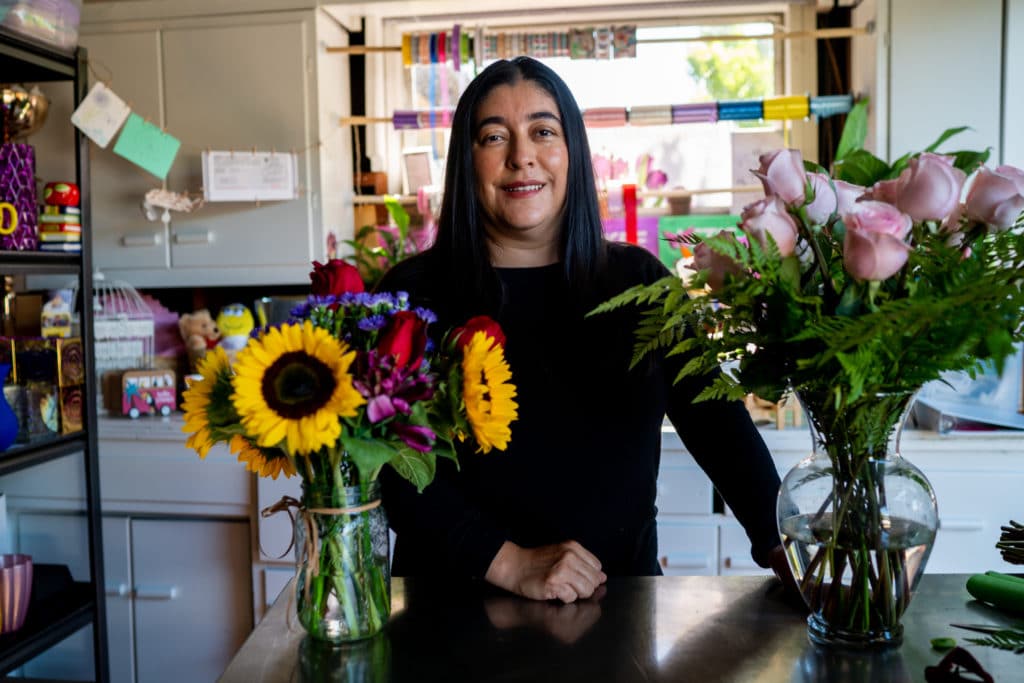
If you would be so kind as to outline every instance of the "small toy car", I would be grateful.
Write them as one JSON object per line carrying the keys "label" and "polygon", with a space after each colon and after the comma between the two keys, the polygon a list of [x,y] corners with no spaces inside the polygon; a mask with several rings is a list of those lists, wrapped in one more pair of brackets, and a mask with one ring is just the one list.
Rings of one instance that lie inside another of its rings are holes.
{"label": "small toy car", "polygon": [[134,419],[142,415],[157,415],[168,416],[176,407],[177,392],[174,372],[170,370],[135,370],[122,373],[122,413]]}

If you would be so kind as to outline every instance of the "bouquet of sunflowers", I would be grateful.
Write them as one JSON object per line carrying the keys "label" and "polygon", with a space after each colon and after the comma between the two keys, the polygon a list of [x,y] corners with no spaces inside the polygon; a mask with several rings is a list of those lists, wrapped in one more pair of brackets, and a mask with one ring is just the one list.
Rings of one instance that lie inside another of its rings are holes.
{"label": "bouquet of sunflowers", "polygon": [[406,293],[367,293],[355,268],[342,260],[332,260],[326,264],[313,263],[311,296],[293,310],[290,322],[257,330],[232,367],[223,351],[217,348],[199,364],[199,378],[184,393],[186,444],[204,458],[214,444],[225,442],[247,469],[263,476],[302,476],[302,501],[286,498],[263,514],[297,507],[296,548],[298,566],[297,598],[300,621],[314,637],[335,642],[368,637],[382,628],[390,609],[387,527],[380,504],[377,474],[387,465],[421,490],[433,480],[438,456],[456,459],[455,443],[472,439],[480,452],[507,448],[511,424],[517,417],[516,391],[504,353],[504,336],[496,322],[482,316],[448,332],[436,345],[427,333],[437,317],[428,309],[411,307]]}

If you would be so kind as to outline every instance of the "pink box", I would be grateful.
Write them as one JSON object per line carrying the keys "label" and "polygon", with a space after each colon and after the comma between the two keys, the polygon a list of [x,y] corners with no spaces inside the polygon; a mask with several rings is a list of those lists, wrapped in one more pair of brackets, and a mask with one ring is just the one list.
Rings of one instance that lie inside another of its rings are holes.
{"label": "pink box", "polygon": [[[659,216],[637,216],[637,244],[645,248],[657,257],[659,255],[658,232]],[[612,241],[626,242],[624,217],[612,217],[601,220],[606,238]]]}

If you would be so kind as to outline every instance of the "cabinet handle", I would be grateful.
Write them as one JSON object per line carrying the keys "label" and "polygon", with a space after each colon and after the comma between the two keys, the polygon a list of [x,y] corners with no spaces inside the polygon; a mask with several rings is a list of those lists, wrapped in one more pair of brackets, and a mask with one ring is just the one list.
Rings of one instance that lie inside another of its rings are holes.
{"label": "cabinet handle", "polygon": [[179,588],[173,585],[158,584],[154,585],[147,585],[135,586],[134,595],[137,599],[154,600],[173,600],[180,596]]}
{"label": "cabinet handle", "polygon": [[123,235],[120,240],[121,246],[128,247],[146,247],[159,246],[162,242],[160,234],[156,233],[145,235]]}
{"label": "cabinet handle", "polygon": [[682,569],[706,569],[709,565],[708,555],[688,554],[669,555],[661,556],[659,563],[663,569],[671,568]]}
{"label": "cabinet handle", "polygon": [[209,230],[180,230],[174,233],[174,240],[175,244],[184,245],[209,244],[213,242],[213,233]]}
{"label": "cabinet handle", "polygon": [[125,583],[112,584],[108,583],[105,588],[106,595],[112,597],[124,597],[130,595],[130,587]]}
{"label": "cabinet handle", "polygon": [[939,528],[943,530],[952,531],[979,531],[985,528],[984,521],[979,519],[961,518],[954,518],[952,519],[940,519],[940,523]]}

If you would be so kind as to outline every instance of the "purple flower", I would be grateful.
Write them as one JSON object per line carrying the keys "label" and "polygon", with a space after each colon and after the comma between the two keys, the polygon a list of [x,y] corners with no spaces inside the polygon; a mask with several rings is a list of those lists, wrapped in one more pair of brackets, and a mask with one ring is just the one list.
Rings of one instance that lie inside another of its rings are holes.
{"label": "purple flower", "polygon": [[418,307],[413,310],[420,319],[429,324],[437,322],[437,316],[432,310],[422,307]]}
{"label": "purple flower", "polygon": [[361,330],[369,332],[381,329],[387,323],[387,319],[382,315],[372,315],[366,318],[360,319],[356,326]]}
{"label": "purple flower", "polygon": [[390,426],[391,430],[409,447],[420,452],[428,452],[432,449],[436,436],[430,428],[416,425],[405,424],[395,422]]}
{"label": "purple flower", "polygon": [[375,396],[368,401],[367,406],[367,415],[371,424],[375,424],[379,422],[395,415],[395,408],[390,397],[383,394]]}

